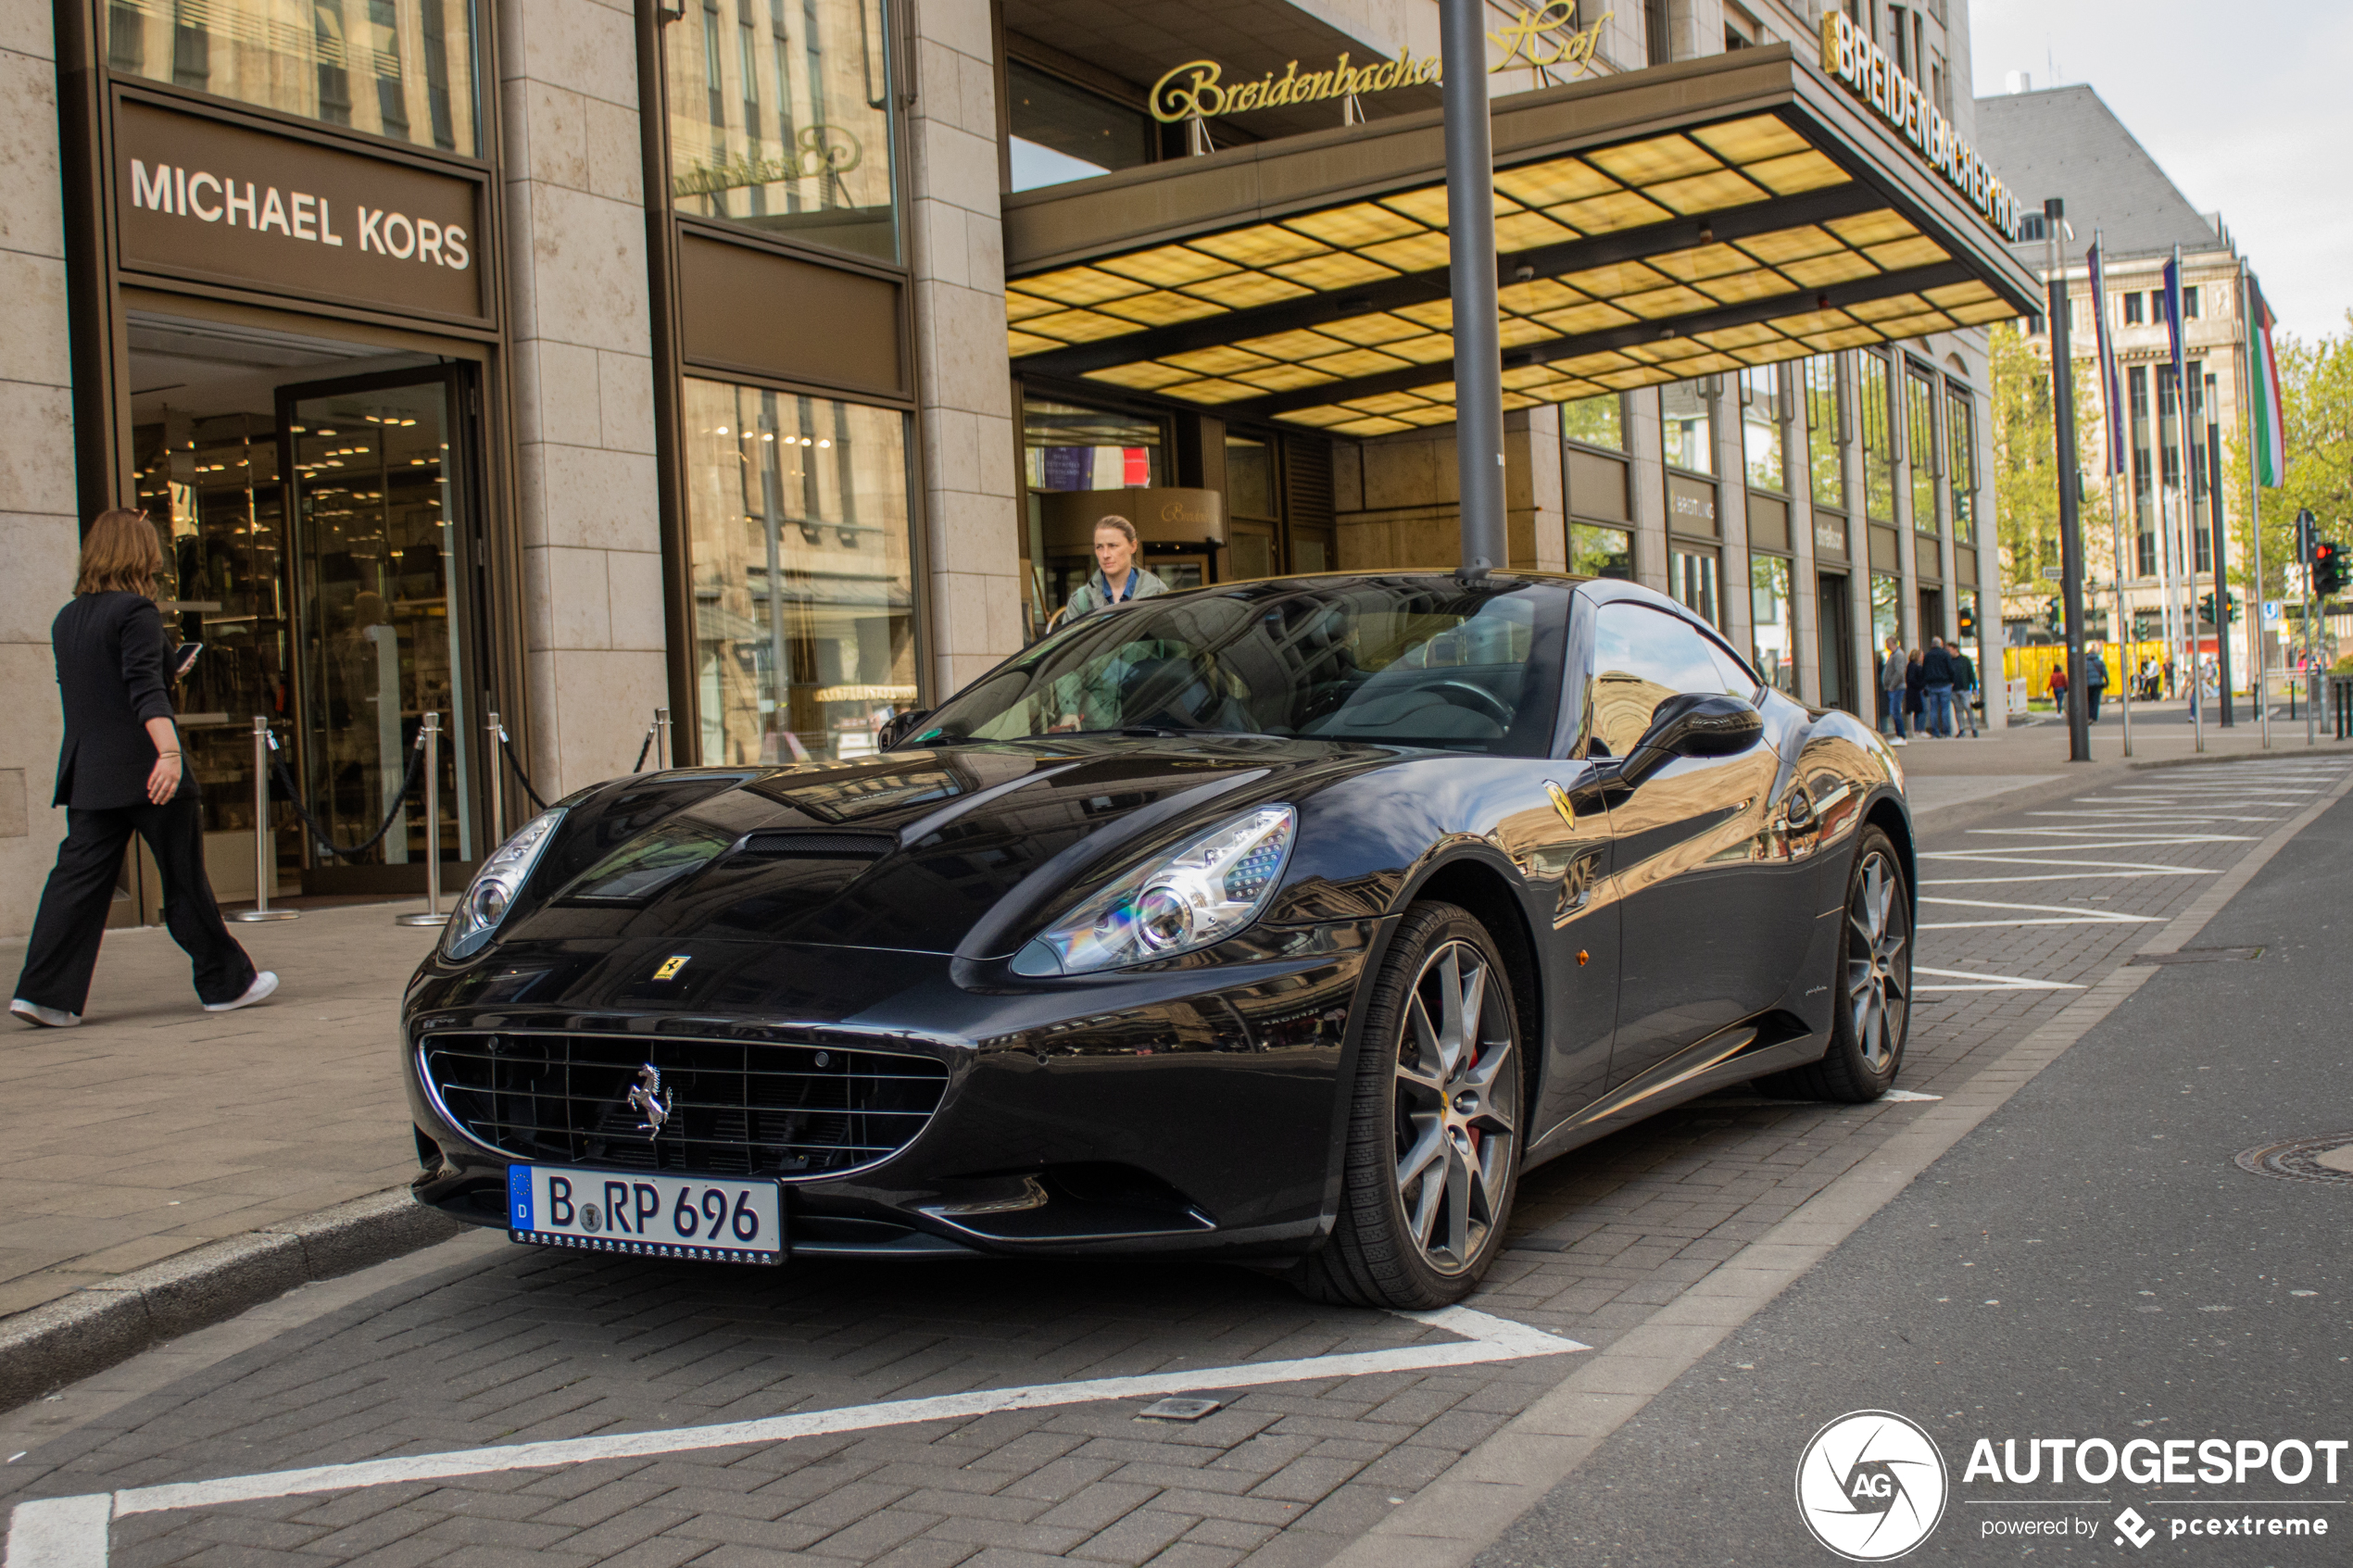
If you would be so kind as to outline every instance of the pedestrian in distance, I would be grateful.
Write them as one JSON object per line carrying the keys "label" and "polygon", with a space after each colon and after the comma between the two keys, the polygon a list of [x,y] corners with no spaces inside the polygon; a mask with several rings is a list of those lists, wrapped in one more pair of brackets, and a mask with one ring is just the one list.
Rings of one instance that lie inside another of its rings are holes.
{"label": "pedestrian in distance", "polygon": [[2085,699],[2088,720],[2095,724],[2099,721],[2103,696],[2109,682],[2109,672],[2103,656],[2097,647],[2087,648],[2085,661]]}
{"label": "pedestrian in distance", "polygon": [[1880,667],[1879,681],[1884,730],[1891,734],[1893,746],[1906,746],[1905,723],[1906,671],[1908,666],[1897,637],[1891,635],[1886,640],[1884,656]]}
{"label": "pedestrian in distance", "polygon": [[197,784],[187,774],[166,680],[174,661],[153,595],[163,559],[157,532],[143,512],[119,508],[101,513],[85,536],[74,596],[53,621],[52,641],[65,724],[53,804],[68,809],[68,832],[43,893],[10,1012],[31,1025],[69,1028],[81,1022],[123,854],[134,834],[147,842],[160,872],[166,926],[192,961],[195,986],[205,1011],[228,1011],[264,1000],[279,986],[275,973],[258,971],[224,925],[207,876]]}
{"label": "pedestrian in distance", "polygon": [[1954,722],[1953,705],[1957,678],[1951,655],[1941,636],[1932,636],[1922,659],[1922,685],[1930,733],[1940,738],[1953,738],[1957,733]]}
{"label": "pedestrian in distance", "polygon": [[1915,734],[1929,735],[1925,721],[1925,672],[1923,651],[1918,647],[1909,651],[1906,663],[1904,702],[1905,712],[1910,717]]}
{"label": "pedestrian in distance", "polygon": [[2068,710],[2067,697],[2070,686],[2065,662],[2054,664],[2048,683],[2048,689],[2055,709],[2060,716],[2065,717]]}
{"label": "pedestrian in distance", "polygon": [[1957,642],[1948,648],[1954,667],[1959,723],[1969,738],[1978,738],[1980,732],[1976,714],[1981,701],[1978,677],[1974,664],[1964,650],[1964,645]]}

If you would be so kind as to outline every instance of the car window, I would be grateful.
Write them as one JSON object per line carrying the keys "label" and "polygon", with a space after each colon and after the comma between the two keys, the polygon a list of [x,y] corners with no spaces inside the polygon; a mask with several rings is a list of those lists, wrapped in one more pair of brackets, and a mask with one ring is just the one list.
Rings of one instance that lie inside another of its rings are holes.
{"label": "car window", "polygon": [[1139,730],[1255,734],[1434,746],[1521,756],[1542,753],[1555,718],[1569,589],[1559,583],[1516,582],[1472,589],[1442,578],[1401,576],[1247,583],[1145,600],[1080,620],[950,700],[907,744],[1014,740],[1051,734]]}
{"label": "car window", "polygon": [[1680,619],[1640,604],[1620,602],[1602,606],[1596,621],[1593,679],[1589,699],[1591,754],[1625,757],[1648,729],[1655,708],[1669,696],[1686,693],[1735,695],[1752,700],[1757,685],[1753,676],[1695,628]]}

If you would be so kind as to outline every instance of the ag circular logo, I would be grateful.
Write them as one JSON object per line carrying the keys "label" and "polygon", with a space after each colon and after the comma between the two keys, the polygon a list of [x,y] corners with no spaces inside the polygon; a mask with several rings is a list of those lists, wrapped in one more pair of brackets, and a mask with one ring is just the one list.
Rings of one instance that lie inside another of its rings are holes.
{"label": "ag circular logo", "polygon": [[1840,1417],[1821,1428],[1805,1448],[1796,1473],[1796,1495],[1801,1515],[1811,1533],[1826,1549],[1852,1562],[1877,1562],[1900,1557],[1922,1542],[1938,1524],[1947,1501],[1949,1480],[1941,1454],[1925,1430],[1905,1417],[1882,1411],[1860,1411]]}

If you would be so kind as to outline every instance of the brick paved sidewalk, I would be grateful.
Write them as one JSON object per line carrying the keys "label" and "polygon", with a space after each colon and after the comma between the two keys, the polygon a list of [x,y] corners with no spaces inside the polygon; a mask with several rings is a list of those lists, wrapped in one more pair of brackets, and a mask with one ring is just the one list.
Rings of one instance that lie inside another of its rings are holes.
{"label": "brick paved sidewalk", "polygon": [[[308,910],[297,921],[232,927],[260,967],[279,972],[283,989],[267,1004],[219,1016],[199,1010],[185,957],[161,927],[107,933],[85,1023],[73,1031],[47,1031],[0,1022],[8,1093],[7,1134],[0,1143],[0,1316],[9,1315],[214,1240],[312,1212],[406,1181],[416,1164],[393,1047],[396,997],[436,933],[393,923],[407,902]],[[22,961],[23,942],[0,943],[0,962],[11,981]]]}

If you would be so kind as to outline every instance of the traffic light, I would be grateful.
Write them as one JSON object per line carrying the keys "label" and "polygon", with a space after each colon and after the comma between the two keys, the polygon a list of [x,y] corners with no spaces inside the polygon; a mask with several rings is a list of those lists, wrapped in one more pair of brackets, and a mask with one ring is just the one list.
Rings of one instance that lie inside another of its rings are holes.
{"label": "traffic light", "polygon": [[2346,546],[2335,542],[2319,541],[2312,546],[2311,558],[2313,593],[2316,597],[2325,599],[2332,597],[2347,584]]}
{"label": "traffic light", "polygon": [[1976,619],[1973,607],[1965,604],[1958,608],[1957,629],[1960,635],[1965,638],[1975,636],[1976,628]]}
{"label": "traffic light", "polygon": [[2296,539],[2296,559],[2300,564],[2309,564],[2313,561],[2315,546],[2318,541],[2316,521],[2309,508],[2299,509],[2295,521]]}
{"label": "traffic light", "polygon": [[2198,604],[2199,613],[2201,621],[2206,624],[2216,624],[2216,596],[2210,592],[2200,597]]}
{"label": "traffic light", "polygon": [[2055,596],[2048,601],[2045,615],[2046,627],[2055,633],[2062,631],[2064,623],[2064,611],[2062,600]]}

